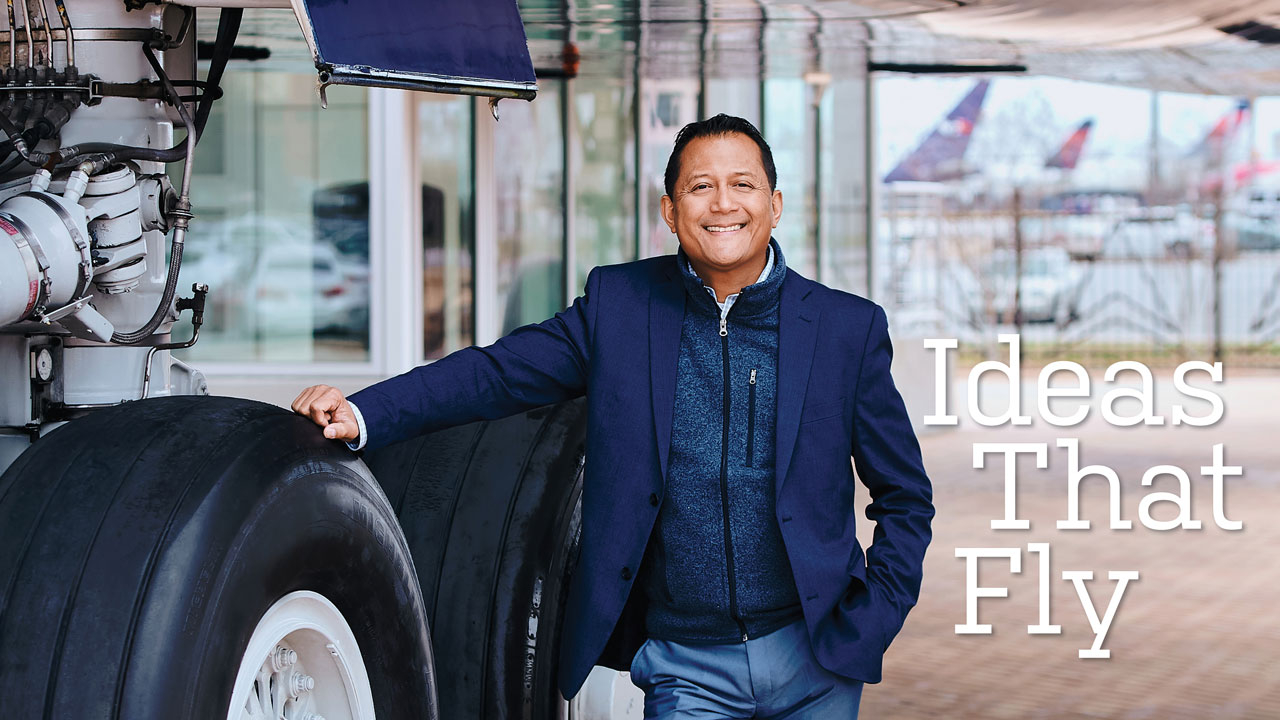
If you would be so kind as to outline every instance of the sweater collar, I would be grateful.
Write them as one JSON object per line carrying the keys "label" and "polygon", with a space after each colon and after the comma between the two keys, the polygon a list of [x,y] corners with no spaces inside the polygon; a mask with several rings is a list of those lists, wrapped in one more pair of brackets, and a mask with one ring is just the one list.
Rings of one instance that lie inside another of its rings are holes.
{"label": "sweater collar", "polygon": [[[779,303],[781,289],[786,272],[785,260],[780,247],[775,239],[771,238],[769,247],[772,257],[772,265],[766,264],[766,273],[755,283],[747,286],[731,298],[735,298],[731,306],[735,318],[743,319],[771,313]],[[712,291],[692,269],[686,254],[681,247],[677,253],[677,263],[688,294],[695,308],[718,315],[722,313]]]}

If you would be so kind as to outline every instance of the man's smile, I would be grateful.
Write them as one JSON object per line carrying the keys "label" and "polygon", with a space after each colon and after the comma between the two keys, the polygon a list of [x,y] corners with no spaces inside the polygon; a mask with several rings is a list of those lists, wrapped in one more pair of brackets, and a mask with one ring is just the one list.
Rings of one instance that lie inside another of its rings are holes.
{"label": "man's smile", "polygon": [[713,233],[728,233],[737,231],[745,227],[745,222],[732,225],[716,225],[704,226],[705,229]]}

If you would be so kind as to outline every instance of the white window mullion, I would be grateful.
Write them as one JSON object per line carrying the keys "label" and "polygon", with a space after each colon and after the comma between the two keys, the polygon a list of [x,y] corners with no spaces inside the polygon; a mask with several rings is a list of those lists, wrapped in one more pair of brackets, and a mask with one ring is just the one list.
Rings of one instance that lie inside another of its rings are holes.
{"label": "white window mullion", "polygon": [[475,250],[474,291],[476,325],[474,342],[478,345],[488,345],[500,337],[502,308],[498,302],[498,262],[496,180],[494,162],[494,134],[496,129],[487,98],[477,97],[474,101],[475,135],[474,166]]}
{"label": "white window mullion", "polygon": [[423,343],[423,308],[421,269],[420,192],[414,192],[418,185],[416,138],[412,99],[408,90],[372,89],[369,93],[369,148],[371,300],[371,343],[374,365],[387,375],[404,372],[420,363]]}
{"label": "white window mullion", "polygon": [[576,212],[576,174],[581,166],[581,156],[579,151],[578,130],[573,104],[574,80],[568,78],[562,82],[561,100],[563,179],[562,183],[563,235],[563,276],[564,306],[569,306],[582,290],[577,285]]}

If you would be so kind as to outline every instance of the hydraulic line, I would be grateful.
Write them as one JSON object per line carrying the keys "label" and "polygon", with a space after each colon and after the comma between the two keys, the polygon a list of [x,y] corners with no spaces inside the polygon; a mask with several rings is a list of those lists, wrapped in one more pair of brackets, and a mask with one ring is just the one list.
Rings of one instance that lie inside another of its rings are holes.
{"label": "hydraulic line", "polygon": [[[35,147],[39,137],[39,131],[33,129],[43,118],[48,107],[48,103],[52,98],[51,93],[42,92],[34,96],[32,110],[22,126],[28,129],[23,132],[28,135],[25,139],[30,147]],[[49,80],[49,68],[43,65],[36,68],[34,81],[38,85],[45,85]]]}
{"label": "hydraulic line", "polygon": [[0,177],[11,171],[19,165],[24,162],[24,158],[20,155],[10,153],[12,157],[0,164]]}
{"label": "hydraulic line", "polygon": [[[49,103],[48,98],[42,97],[36,112],[31,113],[34,120],[26,130],[21,130],[17,136],[27,148],[33,147],[43,139],[54,137],[69,120],[79,101],[73,98],[66,98],[60,101]],[[17,157],[0,165],[0,177],[22,163],[49,157],[40,153],[20,153],[11,133],[17,131],[25,121],[21,123],[10,120],[6,112],[0,110],[0,130],[4,130],[9,137],[10,143],[7,150],[0,154],[0,160],[4,160],[17,152]],[[25,113],[25,105],[13,113],[14,117],[20,120]],[[3,110],[13,110],[7,107]]]}
{"label": "hydraulic line", "polygon": [[[196,120],[188,111],[183,99],[159,62],[150,44],[143,43],[143,52],[179,116],[186,133],[185,141],[166,150],[105,143],[87,143],[63,148],[52,154],[31,152],[21,128],[4,114],[0,114],[0,129],[5,132],[19,156],[0,165],[0,175],[24,161],[35,166],[55,165],[62,167],[73,164],[90,175],[118,162],[129,160],[168,162],[185,159],[178,200],[169,214],[174,218],[169,265],[161,298],[153,315],[143,326],[132,332],[113,332],[110,342],[129,345],[136,344],[151,336],[165,320],[176,291],[188,223],[192,216],[189,196],[195,145],[207,120],[215,94],[203,93],[196,108]],[[224,9],[221,14],[213,61],[209,72],[208,85],[214,88],[221,77],[231,53],[242,15],[241,9]],[[69,32],[70,26],[65,20],[65,9],[59,0],[59,8]],[[7,0],[11,13],[13,0]],[[28,44],[32,40],[28,31]]]}
{"label": "hydraulic line", "polygon": [[15,13],[13,5],[13,0],[7,0],[7,7],[9,31],[10,69],[16,71],[16,36],[17,38]]}
{"label": "hydraulic line", "polygon": [[64,4],[64,0],[55,0],[58,13],[66,35],[67,67],[75,67],[74,52],[74,46],[72,26]]}
{"label": "hydraulic line", "polygon": [[[12,120],[20,132],[24,126],[27,118],[35,101],[34,92],[31,91],[21,92],[21,98],[13,115]],[[32,68],[28,67],[23,69],[27,76],[28,84],[32,84],[32,78],[33,72]],[[27,153],[23,152],[23,148],[19,148],[19,152],[25,157]]]}
{"label": "hydraulic line", "polygon": [[12,143],[14,148],[18,150],[19,154],[26,158],[25,147],[18,147],[22,141],[21,134],[21,130],[10,118],[3,114],[0,114],[0,130],[3,130],[8,137],[9,142]]}
{"label": "hydraulic line", "polygon": [[[188,145],[185,141],[167,149],[147,148],[110,143],[92,142],[61,148],[52,156],[57,167],[69,167],[79,164],[84,156],[101,154],[107,165],[130,160],[168,163],[182,160],[186,155]],[[231,54],[243,13],[241,8],[224,8],[221,12],[210,69],[205,83],[207,90],[202,93],[196,109],[194,133],[197,142],[212,110],[213,101],[220,97],[220,92],[209,92],[217,88]],[[173,100],[181,105],[181,100]]]}
{"label": "hydraulic line", "polygon": [[[46,48],[46,57],[45,64],[51,67],[53,66],[53,52],[52,35],[47,12],[42,0],[35,0],[36,6],[39,10],[40,21],[43,25],[46,36],[45,40]],[[33,0],[26,0],[29,3]]]}
{"label": "hydraulic line", "polygon": [[22,11],[25,33],[24,31],[28,52],[25,66],[29,68],[34,65],[34,48],[31,25],[29,14],[29,10],[26,5],[24,0],[19,3],[19,7]]}
{"label": "hydraulic line", "polygon": [[113,343],[130,345],[139,343],[152,335],[165,320],[176,291],[188,224],[191,217],[189,193],[193,159],[197,134],[194,124],[178,92],[157,59],[149,44],[143,44],[143,52],[171,99],[187,131],[185,160],[179,199],[170,214],[174,217],[173,237],[171,241],[170,261],[165,284],[160,301],[150,320],[140,328],[132,332],[113,332],[111,339]]}
{"label": "hydraulic line", "polygon": [[[213,51],[213,57],[206,80],[208,87],[215,88],[219,87],[222,76],[230,57],[242,18],[243,9],[223,9],[220,15],[219,24]],[[196,112],[196,122],[197,134],[202,132],[212,107],[214,97],[206,101],[207,95],[203,95]]]}
{"label": "hydraulic line", "polygon": [[[200,131],[195,125],[180,95],[156,57],[150,45],[144,43],[143,52],[152,68],[162,83],[180,117],[186,132],[185,142],[186,146],[184,166],[178,205],[186,204],[189,209],[189,191],[192,172],[192,163],[195,147]],[[179,218],[178,226],[185,231],[186,223],[184,218]],[[180,242],[175,236],[175,243]]]}
{"label": "hydraulic line", "polygon": [[[34,94],[30,91],[26,91],[13,114],[16,122],[10,122],[6,112],[1,118],[0,129],[4,130],[21,157],[29,162],[28,152],[19,135],[22,126],[25,122],[34,101]],[[22,12],[28,54],[23,69],[18,75],[24,75],[27,85],[33,84],[33,71],[34,49],[29,12],[24,0],[20,0],[19,7]],[[15,15],[13,8],[13,0],[7,0],[9,13],[11,39],[16,37]],[[15,89],[8,94],[15,99],[18,94]],[[13,85],[16,89],[17,75]]]}

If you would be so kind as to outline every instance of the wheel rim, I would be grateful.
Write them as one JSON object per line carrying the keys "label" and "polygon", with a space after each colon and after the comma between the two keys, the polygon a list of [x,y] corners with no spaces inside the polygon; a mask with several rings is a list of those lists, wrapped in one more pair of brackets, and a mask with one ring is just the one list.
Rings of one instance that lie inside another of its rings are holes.
{"label": "wheel rim", "polygon": [[228,720],[372,720],[375,716],[372,691],[367,671],[354,635],[340,612],[329,600],[312,591],[296,591],[278,600],[263,616],[254,629],[238,669],[227,716]]}

